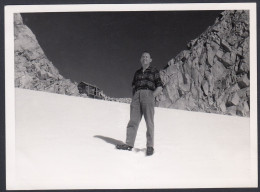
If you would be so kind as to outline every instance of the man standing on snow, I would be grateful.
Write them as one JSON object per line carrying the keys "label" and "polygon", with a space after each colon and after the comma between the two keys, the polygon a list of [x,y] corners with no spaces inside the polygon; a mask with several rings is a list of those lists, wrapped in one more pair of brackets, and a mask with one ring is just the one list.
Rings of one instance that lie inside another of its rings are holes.
{"label": "man standing on snow", "polygon": [[159,71],[155,68],[150,66],[152,59],[150,53],[146,52],[143,52],[140,60],[142,67],[135,72],[134,78],[132,83],[133,91],[133,96],[132,101],[130,107],[130,120],[127,126],[126,144],[120,145],[116,145],[117,149],[129,150],[131,151],[134,145],[135,140],[139,124],[141,120],[142,116],[144,116],[146,122],[147,130],[146,134],[147,140],[147,148],[146,153],[148,156],[153,154],[154,150],[154,117],[155,97],[159,95],[162,90],[162,82],[159,75]]}

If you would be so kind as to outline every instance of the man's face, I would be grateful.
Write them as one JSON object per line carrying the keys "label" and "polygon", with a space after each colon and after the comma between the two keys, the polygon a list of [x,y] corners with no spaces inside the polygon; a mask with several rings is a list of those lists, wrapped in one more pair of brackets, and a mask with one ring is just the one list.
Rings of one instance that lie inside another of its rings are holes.
{"label": "man's face", "polygon": [[143,67],[143,65],[149,65],[152,61],[151,57],[149,53],[143,53],[140,60]]}

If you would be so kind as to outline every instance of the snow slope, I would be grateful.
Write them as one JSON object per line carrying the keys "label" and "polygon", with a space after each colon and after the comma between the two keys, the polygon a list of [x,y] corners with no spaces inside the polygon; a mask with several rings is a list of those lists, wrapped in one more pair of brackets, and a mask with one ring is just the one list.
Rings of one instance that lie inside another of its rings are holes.
{"label": "snow slope", "polygon": [[251,185],[250,170],[250,151],[249,118],[219,115],[160,108],[156,108],[155,115],[155,154],[149,157],[145,157],[146,129],[143,119],[140,125],[133,152],[116,150],[114,145],[125,140],[126,128],[129,118],[129,104],[89,99],[28,90],[16,88],[16,118],[15,122],[16,142],[16,166],[15,171],[16,179],[10,189],[83,189],[150,188],[218,187],[242,187]]}

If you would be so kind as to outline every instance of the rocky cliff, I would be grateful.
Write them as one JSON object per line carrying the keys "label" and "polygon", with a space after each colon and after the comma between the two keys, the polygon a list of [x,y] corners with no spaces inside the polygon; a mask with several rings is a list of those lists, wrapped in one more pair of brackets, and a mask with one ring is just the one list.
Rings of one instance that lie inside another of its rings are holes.
{"label": "rocky cliff", "polygon": [[65,79],[61,74],[60,76],[58,69],[48,59],[45,55],[37,40],[35,36],[32,32],[27,26],[23,24],[22,18],[20,14],[14,14],[14,48],[15,70],[15,87],[23,88],[27,89],[43,91],[69,95],[73,95],[78,96],[79,94],[76,82],[72,83],[69,79]]}
{"label": "rocky cliff", "polygon": [[162,107],[189,110],[192,111],[199,111],[232,115],[249,116],[250,102],[250,86],[249,47],[249,11],[223,11],[215,21],[215,23],[211,26],[197,38],[188,43],[187,49],[181,52],[174,58],[169,61],[167,66],[160,73],[164,86],[163,93],[157,99],[158,105]]}
{"label": "rocky cliff", "polygon": [[[15,70],[15,87],[41,91],[44,91],[61,94],[84,97],[89,97],[85,94],[80,94],[78,88],[78,83],[65,78],[61,75],[56,67],[48,59],[44,53],[32,31],[25,25],[24,26],[23,20],[20,14],[14,14],[14,48]],[[130,103],[132,99],[128,98],[113,98],[106,95],[102,93],[102,99],[110,101],[113,101],[125,103]]]}

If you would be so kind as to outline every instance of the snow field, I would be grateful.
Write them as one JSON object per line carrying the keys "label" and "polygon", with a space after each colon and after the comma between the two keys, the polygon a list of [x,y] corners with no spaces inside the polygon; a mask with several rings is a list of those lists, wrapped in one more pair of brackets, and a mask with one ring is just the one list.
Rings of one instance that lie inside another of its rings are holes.
{"label": "snow field", "polygon": [[16,88],[16,125],[15,129],[16,153],[16,181],[13,185],[13,189],[103,189],[166,188],[209,187],[243,187],[251,184],[250,171],[250,155],[249,118],[245,118],[160,108],[155,108],[155,154],[149,157],[145,156],[146,139],[145,135],[146,127],[143,118],[138,131],[134,150],[130,152],[115,149],[115,143],[125,142],[126,128],[129,118],[130,106],[128,104],[68,96]]}

